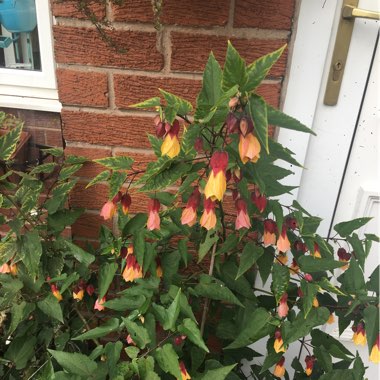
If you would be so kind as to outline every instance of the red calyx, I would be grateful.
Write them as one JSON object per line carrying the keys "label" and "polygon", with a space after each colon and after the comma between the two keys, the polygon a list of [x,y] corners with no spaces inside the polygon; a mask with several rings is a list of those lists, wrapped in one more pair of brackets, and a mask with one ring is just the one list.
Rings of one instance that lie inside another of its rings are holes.
{"label": "red calyx", "polygon": [[216,174],[220,171],[221,171],[225,172],[227,168],[228,164],[228,153],[226,152],[214,152],[212,156],[210,161],[210,165],[214,173],[215,174]]}
{"label": "red calyx", "polygon": [[296,219],[292,217],[287,217],[286,220],[286,224],[289,229],[294,230],[298,227],[298,225]]}
{"label": "red calyx", "polygon": [[348,252],[343,248],[339,248],[337,252],[337,254],[340,260],[349,261],[351,258],[351,254]]}

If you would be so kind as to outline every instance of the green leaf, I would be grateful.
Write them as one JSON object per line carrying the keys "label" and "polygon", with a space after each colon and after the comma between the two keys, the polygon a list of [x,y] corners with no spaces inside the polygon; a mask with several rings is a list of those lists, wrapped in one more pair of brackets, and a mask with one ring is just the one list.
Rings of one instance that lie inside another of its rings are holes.
{"label": "green leaf", "polygon": [[49,163],[41,164],[33,168],[30,173],[31,174],[33,175],[41,173],[45,173],[47,174],[53,172],[57,165],[57,163],[51,162]]}
{"label": "green leaf", "polygon": [[127,172],[122,172],[114,171],[111,175],[109,181],[109,187],[110,185],[109,192],[109,199],[113,199],[120,190],[126,180],[128,175]]}
{"label": "green leaf", "polygon": [[109,170],[105,170],[100,173],[94,178],[86,185],[86,189],[98,183],[103,181],[107,181],[109,179],[110,175],[111,174]]}
{"label": "green leaf", "polygon": [[72,180],[67,182],[58,184],[59,185],[55,186],[51,193],[51,197],[45,202],[45,207],[50,215],[54,213],[63,205],[66,200],[68,195],[74,187],[77,181],[78,180]]}
{"label": "green leaf", "polygon": [[136,232],[133,238],[133,243],[134,251],[137,261],[142,268],[144,264],[144,257],[146,248],[145,241],[145,228],[141,230]]}
{"label": "green leaf", "polygon": [[78,340],[82,341],[84,340],[95,339],[106,336],[107,335],[114,331],[116,331],[119,327],[119,320],[116,318],[112,318],[110,319],[109,319],[105,322],[100,325],[100,326],[90,330],[80,335],[73,338],[71,339],[74,340]]}
{"label": "green leaf", "polygon": [[276,264],[273,264],[272,275],[273,280],[272,285],[272,289],[275,295],[276,300],[277,304],[280,300],[282,296],[287,290],[289,283],[290,278],[290,274],[289,270],[287,266],[284,266],[278,263],[274,263]]}
{"label": "green leaf", "polygon": [[358,218],[350,221],[344,222],[339,223],[334,226],[334,230],[342,237],[346,237],[348,236],[354,231],[358,229],[368,223],[372,218],[373,217],[361,217],[363,218]]}
{"label": "green leaf", "polygon": [[133,235],[138,231],[145,227],[145,226],[147,222],[147,214],[145,213],[138,213],[130,219],[125,225],[123,231],[123,236],[126,236]]}
{"label": "green leaf", "polygon": [[61,294],[63,294],[64,293],[66,289],[68,289],[70,285],[78,280],[79,280],[80,276],[78,273],[74,272],[68,276],[62,285],[60,289]]}
{"label": "green leaf", "polygon": [[51,155],[55,157],[62,157],[64,154],[64,150],[61,148],[48,148],[44,149],[41,149],[42,152],[46,154]]}
{"label": "green leaf", "polygon": [[198,120],[203,118],[210,112],[211,108],[215,106],[217,101],[220,97],[222,92],[221,86],[222,80],[222,71],[219,64],[215,58],[212,52],[211,52],[208,59],[203,75],[202,89],[197,98],[197,105],[196,109],[195,118]]}
{"label": "green leaf", "polygon": [[324,307],[320,307],[316,308],[312,308],[306,319],[303,312],[301,311],[292,322],[290,326],[286,326],[285,331],[283,331],[283,336],[284,344],[287,345],[309,334],[314,327],[321,325],[326,323],[330,315],[330,311]]}
{"label": "green leaf", "polygon": [[243,88],[243,91],[249,92],[255,90],[262,81],[265,78],[272,67],[275,64],[282,54],[287,45],[286,44],[275,51],[265,55],[259,58],[249,65],[247,68],[248,79],[247,82]]}
{"label": "green leaf", "polygon": [[59,351],[48,349],[49,352],[63,369],[67,371],[68,373],[85,377],[87,379],[92,378],[94,374],[97,369],[97,365],[94,361],[90,359],[85,355],[78,353],[71,353]]}
{"label": "green leaf", "polygon": [[369,351],[370,354],[372,349],[372,348],[379,334],[379,308],[373,305],[369,305],[371,306],[366,307],[363,312],[364,316],[366,334],[367,338],[367,343]]}
{"label": "green leaf", "polygon": [[269,124],[277,126],[282,128],[294,130],[301,132],[308,133],[316,135],[316,133],[294,118],[271,106],[267,103],[268,122]]}
{"label": "green leaf", "polygon": [[157,312],[158,316],[161,320],[162,324],[164,330],[172,330],[175,326],[175,324],[179,315],[180,309],[180,301],[181,289],[179,288],[177,293],[176,296],[171,304],[168,309],[164,309],[161,305],[153,304],[153,309]]}
{"label": "green leaf", "polygon": [[331,293],[333,293],[339,295],[346,295],[346,294],[336,287],[325,277],[324,277],[319,281],[316,283],[323,289]]}
{"label": "green leaf", "polygon": [[66,240],[65,239],[64,243],[69,252],[68,253],[70,254],[77,260],[81,263],[87,265],[91,264],[95,259],[96,258],[92,255],[88,253],[78,246]]}
{"label": "green leaf", "polygon": [[172,345],[168,343],[161,348],[157,348],[155,357],[159,365],[164,372],[172,374],[176,379],[182,379],[181,372],[179,366],[179,358]]}
{"label": "green leaf", "polygon": [[159,107],[161,102],[160,97],[152,97],[142,102],[131,105],[129,107],[146,109],[148,108],[152,108]]}
{"label": "green leaf", "polygon": [[37,231],[32,231],[27,233],[21,237],[21,245],[22,243],[21,254],[22,259],[28,271],[32,276],[36,276],[39,266],[40,260],[42,253],[42,249],[41,240],[39,235]]}
{"label": "green leaf", "polygon": [[262,145],[265,149],[267,153],[269,153],[268,132],[268,124],[266,103],[262,97],[255,95],[251,95],[248,102],[249,112],[253,120],[255,132]]}
{"label": "green leaf", "polygon": [[273,352],[273,353],[267,355],[261,368],[260,373],[261,374],[268,370],[268,369],[274,365],[279,361],[283,354],[282,352],[277,353]]}
{"label": "green leaf", "polygon": [[16,370],[20,370],[26,367],[29,360],[34,356],[35,352],[35,346],[37,342],[37,338],[33,336],[28,336],[26,340],[25,337],[15,338],[10,344],[7,350],[4,355],[4,358],[14,363]]}
{"label": "green leaf", "polygon": [[38,302],[37,301],[37,306],[42,312],[48,316],[57,320],[63,323],[63,316],[61,307],[58,300],[51,294],[49,294],[46,298]]}
{"label": "green leaf", "polygon": [[327,258],[315,258],[312,256],[302,256],[298,258],[298,263],[302,271],[307,273],[311,273],[335,269],[341,267],[345,265],[345,263],[331,259]]}
{"label": "green leaf", "polygon": [[16,254],[17,250],[17,245],[16,241],[12,240],[7,240],[9,241],[0,241],[0,265],[1,265],[7,262]]}
{"label": "green leaf", "polygon": [[213,229],[212,229],[208,231],[204,241],[200,244],[198,252],[198,263],[201,262],[208,252],[210,251],[214,244],[216,244],[219,239],[219,237],[215,230]]}
{"label": "green leaf", "polygon": [[222,86],[223,90],[225,91],[238,84],[241,89],[243,87],[247,80],[246,66],[245,62],[241,57],[237,51],[233,46],[229,40],[227,49],[226,56],[223,73]]}
{"label": "green leaf", "polygon": [[117,364],[119,362],[121,351],[123,347],[123,343],[120,341],[118,341],[114,343],[110,342],[105,346],[104,351],[105,355],[106,355],[108,371],[110,379],[114,379],[117,375],[118,371]]}
{"label": "green leaf", "polygon": [[278,231],[282,231],[283,219],[284,219],[283,214],[283,210],[281,204],[276,200],[270,200],[269,203],[271,209],[275,217],[275,220],[277,225]]}
{"label": "green leaf", "polygon": [[146,299],[147,298],[143,295],[131,295],[123,297],[115,298],[105,302],[104,305],[105,307],[113,310],[120,311],[139,309],[145,303]]}
{"label": "green leaf", "polygon": [[[331,371],[333,367],[332,364],[332,358],[331,356],[323,346],[315,346],[313,350],[315,356],[318,362],[325,372],[327,372]],[[316,331],[318,330],[313,330]]]}
{"label": "green leaf", "polygon": [[98,159],[94,159],[93,161],[108,168],[108,169],[115,170],[126,170],[130,169],[134,161],[132,158],[125,156],[118,156],[116,157],[109,157]]}
{"label": "green leaf", "polygon": [[53,214],[49,214],[47,220],[48,226],[48,230],[56,234],[60,233],[64,230],[66,226],[71,226],[83,213],[85,209],[65,209],[57,211]]}
{"label": "green leaf", "polygon": [[272,270],[274,254],[274,250],[273,247],[268,247],[264,249],[264,253],[257,261],[257,263],[261,279],[262,279],[263,284],[265,284]]}
{"label": "green leaf", "polygon": [[225,284],[221,281],[214,278],[214,277],[203,274],[201,276],[200,283],[196,285],[194,289],[198,296],[209,298],[214,300],[218,300],[228,302],[239,306],[244,307],[242,303],[239,300]]}
{"label": "green leaf", "polygon": [[299,231],[301,232],[303,236],[314,236],[322,220],[321,218],[317,217],[305,217],[303,218],[303,222],[302,229]]}
{"label": "green leaf", "polygon": [[280,144],[269,138],[268,141],[269,150],[271,154],[272,157],[275,158],[283,160],[291,164],[300,167],[304,167],[291,155],[295,154],[290,150],[284,147]]}
{"label": "green leaf", "polygon": [[366,285],[367,290],[370,291],[376,292],[378,295],[380,291],[380,279],[379,281],[380,275],[380,265],[377,266],[377,267],[372,273],[369,277],[369,280]]}
{"label": "green leaf", "polygon": [[59,180],[62,181],[69,179],[72,176],[79,170],[83,167],[83,164],[78,164],[80,163],[76,164],[75,164],[63,167],[60,172],[59,175]]}
{"label": "green leaf", "polygon": [[252,317],[248,319],[246,324],[233,342],[228,345],[225,349],[234,349],[244,347],[248,345],[257,341],[265,336],[270,334],[274,330],[274,326],[269,323],[272,318],[270,314],[266,309],[262,308],[258,308],[252,313]]}
{"label": "green leaf", "polygon": [[199,329],[198,328],[196,323],[192,320],[188,318],[185,318],[182,322],[182,324],[178,326],[177,330],[180,333],[187,336],[189,340],[207,352],[209,352],[209,350],[205,344]]}
{"label": "green leaf", "polygon": [[301,288],[303,295],[302,300],[303,312],[305,316],[306,319],[308,315],[313,306],[313,301],[316,296],[318,292],[318,285],[314,284],[315,283],[310,283],[304,280],[301,280]]}
{"label": "green leaf", "polygon": [[137,357],[140,351],[140,349],[134,346],[129,346],[125,348],[125,351],[129,358],[134,359]]}
{"label": "green leaf", "polygon": [[101,299],[104,297],[107,292],[109,287],[113,280],[118,267],[117,263],[106,263],[102,264],[99,270],[98,279],[98,285],[99,289],[98,291],[99,293],[98,298]]}
{"label": "green leaf", "polygon": [[18,143],[21,136],[23,126],[22,122],[5,134],[1,136],[0,137],[0,160],[3,161],[8,161],[11,157],[12,155],[15,151]]}
{"label": "green leaf", "polygon": [[337,279],[342,283],[342,287],[344,291],[348,292],[350,294],[366,293],[364,275],[358,264],[353,256],[350,261],[349,268]]}
{"label": "green leaf", "polygon": [[199,379],[201,380],[210,380],[208,379],[217,380],[225,380],[229,374],[233,369],[236,365],[237,364],[232,364],[234,365],[231,365],[215,369],[211,369],[206,371],[204,375]]}
{"label": "green leaf", "polygon": [[376,242],[380,242],[380,238],[377,235],[373,234],[366,234],[368,233],[364,234],[367,240],[370,240]]}
{"label": "green leaf", "polygon": [[131,337],[136,344],[140,349],[144,349],[146,346],[151,341],[147,330],[145,327],[141,326],[127,318],[122,317],[123,323],[131,336]]}
{"label": "green leaf", "polygon": [[27,303],[23,300],[20,304],[16,304],[12,305],[11,312],[11,317],[12,315],[10,327],[9,325],[8,335],[11,335],[16,329],[20,322],[21,322],[26,318],[28,317],[30,313],[34,311],[35,307],[35,304],[31,303]]}
{"label": "green leaf", "polygon": [[366,255],[361,241],[356,233],[355,233],[351,236],[347,236],[347,240],[352,247],[354,252],[355,252],[355,256],[358,261],[359,264],[364,271],[364,268],[366,256]]}
{"label": "green leaf", "polygon": [[255,262],[262,256],[264,252],[263,248],[258,246],[252,242],[249,242],[244,246],[242,254],[240,258],[239,268],[236,276],[236,280],[241,276],[254,265]]}
{"label": "green leaf", "polygon": [[322,347],[326,350],[333,356],[340,359],[345,360],[352,360],[353,354],[340,342],[334,338],[330,335],[319,329],[315,329],[311,331],[312,343],[313,347]]}

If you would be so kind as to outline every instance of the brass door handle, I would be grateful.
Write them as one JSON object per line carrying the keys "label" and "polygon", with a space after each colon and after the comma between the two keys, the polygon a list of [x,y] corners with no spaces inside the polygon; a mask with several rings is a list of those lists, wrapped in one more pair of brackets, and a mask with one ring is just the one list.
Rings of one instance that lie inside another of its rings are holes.
{"label": "brass door handle", "polygon": [[339,22],[330,70],[325,92],[324,103],[326,105],[332,106],[337,104],[344,71],[351,39],[354,23],[356,18],[364,18],[374,20],[380,20],[380,13],[357,8],[359,0],[343,0],[340,22]]}
{"label": "brass door handle", "polygon": [[370,11],[353,7],[354,6],[346,5],[343,8],[342,13],[342,17],[345,19],[359,18],[363,18],[375,20],[380,20],[380,13],[378,12]]}

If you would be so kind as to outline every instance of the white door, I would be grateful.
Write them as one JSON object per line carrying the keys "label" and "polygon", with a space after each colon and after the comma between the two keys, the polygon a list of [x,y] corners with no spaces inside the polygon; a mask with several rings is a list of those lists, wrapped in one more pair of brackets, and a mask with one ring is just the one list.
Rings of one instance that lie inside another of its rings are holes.
{"label": "white door", "polygon": [[[296,158],[305,168],[290,167],[296,173],[287,179],[286,184],[300,186],[291,196],[286,196],[281,199],[282,204],[290,204],[295,195],[300,204],[313,214],[324,219],[318,232],[325,237],[333,236],[332,225],[361,216],[374,216],[373,220],[358,233],[362,234],[370,232],[380,234],[380,159],[379,155],[380,143],[380,58],[378,44],[379,22],[371,20],[356,20],[338,102],[336,106],[327,106],[323,104],[327,79],[330,67],[341,10],[342,0],[301,0],[289,76],[289,80],[283,108],[285,112],[297,118],[318,133],[316,137],[285,130],[279,130],[278,141],[296,153]],[[379,263],[380,252],[379,245],[375,242],[366,267],[367,277]],[[369,365],[367,372],[368,379],[377,379],[379,370],[376,365],[369,364],[367,348],[359,350],[365,365]],[[362,0],[357,7],[379,12],[380,4],[377,0]],[[353,353],[357,348],[351,342],[352,331],[345,333],[339,338],[336,331],[334,336],[340,339]]]}

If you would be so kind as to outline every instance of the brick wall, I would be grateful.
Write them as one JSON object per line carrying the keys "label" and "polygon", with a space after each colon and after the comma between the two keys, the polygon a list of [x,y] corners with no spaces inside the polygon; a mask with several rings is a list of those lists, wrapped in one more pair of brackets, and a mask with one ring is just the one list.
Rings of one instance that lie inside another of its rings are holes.
{"label": "brick wall", "polygon": [[[125,54],[119,53],[103,42],[91,22],[77,11],[73,2],[52,0],[52,9],[57,22],[54,28],[55,50],[59,96],[63,105],[62,116],[63,137],[66,143],[66,152],[94,158],[126,154],[135,157],[141,167],[153,158],[148,149],[147,132],[153,133],[152,113],[133,110],[128,105],[156,95],[159,87],[183,96],[194,103],[197,93],[201,86],[201,73],[211,50],[222,63],[229,38],[245,59],[249,62],[281,46],[289,40],[294,12],[295,0],[215,0],[211,1],[197,0],[164,0],[162,18],[163,28],[159,33],[154,29],[151,0],[126,0],[123,6],[92,4],[92,8],[98,17],[112,21],[113,29],[109,33],[113,40],[126,50]],[[73,205],[84,207],[88,210],[73,228],[73,233],[84,238],[95,239],[101,222],[98,210],[107,197],[107,185],[100,184],[89,191],[82,190],[88,181],[101,170],[96,164],[89,164],[80,171],[81,180],[71,199]],[[275,66],[259,91],[272,105],[278,106],[283,78],[286,70],[287,56],[287,51]],[[135,198],[131,212],[146,210],[146,198],[142,196],[137,202]]]}

